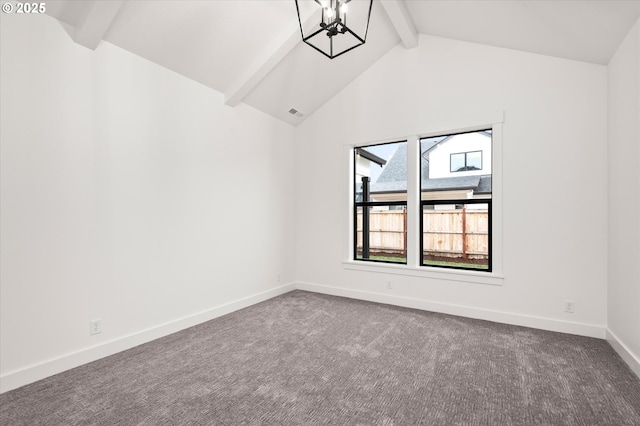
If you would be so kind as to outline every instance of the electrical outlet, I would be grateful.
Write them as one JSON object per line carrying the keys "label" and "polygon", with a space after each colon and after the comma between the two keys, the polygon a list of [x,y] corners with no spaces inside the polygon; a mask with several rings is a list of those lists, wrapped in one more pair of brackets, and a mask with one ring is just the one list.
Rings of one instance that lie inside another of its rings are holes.
{"label": "electrical outlet", "polygon": [[277,281],[278,283],[281,282],[281,274],[277,274]]}
{"label": "electrical outlet", "polygon": [[386,283],[387,289],[392,289],[393,287],[393,286],[391,281],[387,281]]}
{"label": "electrical outlet", "polygon": [[90,335],[100,334],[102,330],[102,324],[101,319],[90,320]]}
{"label": "electrical outlet", "polygon": [[574,313],[575,311],[575,302],[571,300],[565,300],[564,305],[564,311],[568,313]]}

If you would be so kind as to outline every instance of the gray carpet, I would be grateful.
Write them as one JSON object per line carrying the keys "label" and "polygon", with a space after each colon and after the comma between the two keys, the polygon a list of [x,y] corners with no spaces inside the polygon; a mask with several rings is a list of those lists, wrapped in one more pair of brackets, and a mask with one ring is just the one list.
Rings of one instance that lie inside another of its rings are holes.
{"label": "gray carpet", "polygon": [[289,425],[535,425],[640,425],[640,381],[605,341],[383,305],[299,291],[295,291],[192,328],[0,395],[0,425]]}

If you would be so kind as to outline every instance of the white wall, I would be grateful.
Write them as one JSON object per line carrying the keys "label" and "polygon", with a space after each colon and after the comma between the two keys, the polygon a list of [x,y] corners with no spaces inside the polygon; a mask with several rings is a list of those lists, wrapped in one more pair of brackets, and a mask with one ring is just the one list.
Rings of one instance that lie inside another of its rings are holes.
{"label": "white wall", "polygon": [[[94,52],[74,43],[59,22],[47,16],[2,14],[1,78],[1,334],[0,371],[3,391],[149,339],[290,289],[283,285],[293,282],[293,128],[245,106],[226,107],[221,94],[104,42]],[[89,320],[102,318],[103,334],[89,337]]]}
{"label": "white wall", "polygon": [[609,226],[608,314],[608,327],[612,343],[640,377],[640,271],[638,265],[640,255],[640,21],[638,21],[618,49],[608,66],[609,97],[608,101],[609,125],[608,135],[609,141],[609,184],[608,188]]}
{"label": "white wall", "polygon": [[[298,185],[297,190],[297,247],[296,276],[300,288],[426,308],[441,311],[603,337],[606,324],[607,232],[607,155],[607,70],[602,66],[422,35],[419,47],[408,51],[399,45],[297,128]],[[370,142],[482,124],[503,112],[503,184],[504,280],[498,286],[345,268],[349,181],[346,145]],[[575,314],[564,313],[563,301],[575,300]],[[314,164],[301,161],[306,158],[315,158]],[[392,289],[387,288],[387,280],[392,281]]]}

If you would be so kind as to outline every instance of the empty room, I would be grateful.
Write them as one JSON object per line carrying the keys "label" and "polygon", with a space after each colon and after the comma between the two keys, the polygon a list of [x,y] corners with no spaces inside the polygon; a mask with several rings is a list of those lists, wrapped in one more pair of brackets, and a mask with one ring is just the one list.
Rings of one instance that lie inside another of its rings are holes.
{"label": "empty room", "polygon": [[47,0],[40,2],[3,1],[0,17],[0,425],[640,425],[640,0],[200,0]]}

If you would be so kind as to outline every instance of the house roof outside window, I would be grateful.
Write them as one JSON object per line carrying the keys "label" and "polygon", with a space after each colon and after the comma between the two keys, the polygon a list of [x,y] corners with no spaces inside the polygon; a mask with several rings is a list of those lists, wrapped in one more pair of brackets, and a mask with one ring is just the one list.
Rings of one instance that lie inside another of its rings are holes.
{"label": "house roof outside window", "polygon": [[[474,195],[491,194],[491,175],[472,175],[438,178],[429,178],[429,163],[428,159],[429,153],[438,145],[454,139],[456,135],[432,139],[421,144],[421,156],[428,161],[421,161],[421,168],[422,192],[472,190]],[[406,192],[407,170],[407,144],[398,145],[398,148],[388,161],[377,180],[371,183],[370,190],[372,196],[388,193]]]}

